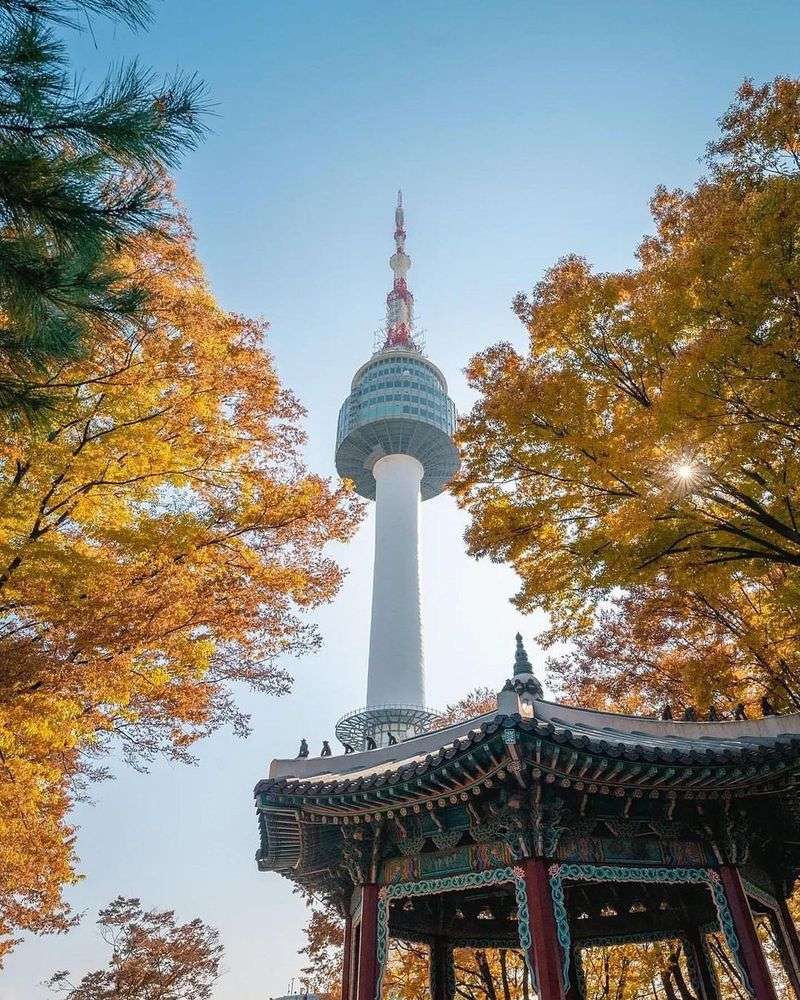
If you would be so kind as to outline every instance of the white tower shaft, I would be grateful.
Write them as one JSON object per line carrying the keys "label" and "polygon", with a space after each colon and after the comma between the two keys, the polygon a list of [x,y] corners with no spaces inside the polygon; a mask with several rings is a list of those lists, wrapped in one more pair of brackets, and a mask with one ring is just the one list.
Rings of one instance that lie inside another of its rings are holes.
{"label": "white tower shaft", "polygon": [[367,706],[423,706],[425,696],[419,572],[419,533],[420,485],[424,472],[422,464],[411,455],[393,454],[382,458],[372,467],[376,483],[376,534],[368,678]]}

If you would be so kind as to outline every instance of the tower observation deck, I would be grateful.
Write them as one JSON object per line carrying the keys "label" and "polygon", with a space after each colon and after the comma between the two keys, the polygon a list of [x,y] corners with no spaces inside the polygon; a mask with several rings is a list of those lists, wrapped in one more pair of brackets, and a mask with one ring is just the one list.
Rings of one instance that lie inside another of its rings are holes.
{"label": "tower observation deck", "polygon": [[395,216],[395,251],[389,262],[395,278],[388,296],[385,338],[381,348],[357,370],[337,421],[336,466],[340,476],[351,479],[360,495],[376,502],[376,530],[367,696],[367,706],[342,718],[335,729],[340,741],[359,750],[373,741],[379,746],[423,732],[436,717],[425,705],[424,663],[419,576],[419,503],[440,494],[458,469],[459,459],[453,440],[457,415],[442,372],[424,355],[414,333],[413,298],[406,281],[411,261],[406,253],[403,203],[399,192]]}

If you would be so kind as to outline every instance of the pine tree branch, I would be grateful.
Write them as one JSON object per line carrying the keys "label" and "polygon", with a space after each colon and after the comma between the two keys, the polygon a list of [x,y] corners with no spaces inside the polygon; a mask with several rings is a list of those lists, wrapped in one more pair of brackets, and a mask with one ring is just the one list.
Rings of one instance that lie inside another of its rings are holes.
{"label": "pine tree branch", "polygon": [[0,0],[0,13],[14,19],[42,18],[61,25],[76,28],[82,27],[81,16],[98,15],[122,21],[132,28],[143,28],[151,19],[151,4],[145,0]]}

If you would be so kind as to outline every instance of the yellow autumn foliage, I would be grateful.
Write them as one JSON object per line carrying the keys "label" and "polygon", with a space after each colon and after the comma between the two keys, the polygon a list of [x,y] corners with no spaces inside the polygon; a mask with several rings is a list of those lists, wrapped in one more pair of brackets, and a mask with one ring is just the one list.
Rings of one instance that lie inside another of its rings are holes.
{"label": "yellow autumn foliage", "polygon": [[480,398],[459,429],[465,464],[454,491],[471,515],[468,542],[472,554],[512,563],[522,580],[516,602],[525,612],[541,606],[551,614],[550,640],[577,640],[577,654],[553,662],[570,695],[598,703],[649,709],[665,695],[706,708],[716,701],[723,709],[767,695],[778,708],[800,707],[800,648],[796,627],[800,603],[800,162],[794,140],[800,133],[800,81],[779,79],[761,88],[744,83],[709,154],[709,175],[688,191],[657,190],[651,204],[656,231],[638,246],[638,268],[620,273],[597,273],[581,258],[569,255],[549,269],[530,296],[520,295],[514,305],[530,336],[527,354],[501,343],[472,358],[467,373]]}
{"label": "yellow autumn foliage", "polygon": [[192,741],[226,722],[243,732],[248,724],[231,699],[234,681],[272,695],[286,691],[291,680],[276,660],[316,645],[319,638],[302,613],[335,594],[343,573],[323,552],[326,542],[348,539],[358,521],[360,507],[351,493],[305,471],[300,458],[302,407],[280,383],[264,344],[265,324],[220,309],[207,286],[186,222],[178,218],[171,234],[141,238],[117,263],[126,275],[145,278],[150,297],[146,322],[113,332],[100,322],[96,339],[84,355],[48,373],[46,388],[60,403],[48,427],[0,445],[0,934],[7,948],[16,930],[57,931],[70,923],[60,889],[75,878],[74,837],[66,818],[79,783],[98,775],[104,751],[115,744],[137,767],[161,752],[184,758]]}

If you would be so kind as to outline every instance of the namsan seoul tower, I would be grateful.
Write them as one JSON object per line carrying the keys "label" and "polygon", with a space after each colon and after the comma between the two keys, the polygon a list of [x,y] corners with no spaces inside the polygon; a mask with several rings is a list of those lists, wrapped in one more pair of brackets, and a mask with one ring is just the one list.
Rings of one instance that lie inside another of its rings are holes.
{"label": "namsan seoul tower", "polygon": [[395,278],[387,299],[385,335],[382,345],[357,371],[339,415],[336,442],[336,469],[341,476],[352,480],[359,495],[376,502],[375,551],[366,707],[341,718],[335,731],[342,744],[358,750],[391,743],[425,731],[436,716],[425,707],[424,660],[419,571],[419,517],[421,501],[440,495],[460,465],[453,439],[457,415],[442,372],[425,356],[414,331],[413,297],[406,282],[411,260],[407,254],[402,192],[398,192],[395,214],[395,251],[389,262]]}

